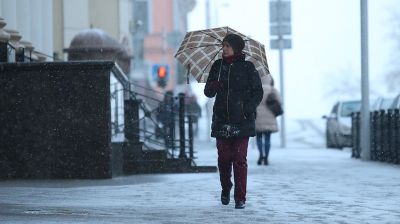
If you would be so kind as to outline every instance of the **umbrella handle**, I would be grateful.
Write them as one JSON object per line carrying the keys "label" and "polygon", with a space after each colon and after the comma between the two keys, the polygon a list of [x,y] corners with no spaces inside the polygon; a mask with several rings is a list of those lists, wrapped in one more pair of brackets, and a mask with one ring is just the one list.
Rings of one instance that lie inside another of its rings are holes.
{"label": "umbrella handle", "polygon": [[188,64],[187,77],[187,84],[189,84],[189,78],[190,68],[190,64]]}
{"label": "umbrella handle", "polygon": [[218,75],[218,82],[220,80],[220,76],[221,72],[222,64],[223,59],[221,59],[220,67]]}

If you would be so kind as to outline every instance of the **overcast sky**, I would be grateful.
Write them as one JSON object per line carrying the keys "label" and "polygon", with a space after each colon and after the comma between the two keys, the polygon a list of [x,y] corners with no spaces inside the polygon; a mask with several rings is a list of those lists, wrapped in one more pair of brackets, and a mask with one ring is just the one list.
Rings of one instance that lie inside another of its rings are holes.
{"label": "overcast sky", "polygon": [[[329,112],[334,102],[340,99],[352,99],[361,97],[357,93],[360,88],[361,77],[360,70],[360,0],[292,0],[292,49],[284,51],[284,74],[286,115],[290,118],[316,118]],[[400,6],[396,0],[369,0],[369,72],[371,93],[388,96],[396,94],[387,91],[384,75],[392,68],[396,49],[393,34],[395,26],[394,18],[396,14],[400,16]],[[269,48],[269,1],[265,0],[211,0],[211,20],[210,24],[212,27],[229,26],[265,44],[271,73],[277,82],[279,88],[279,63],[278,52]],[[189,15],[189,30],[197,30],[206,28],[205,9],[205,0],[197,0],[197,6]],[[196,90],[202,103],[205,100],[202,95],[203,85],[194,84]],[[335,87],[350,85],[334,93],[330,92]]]}

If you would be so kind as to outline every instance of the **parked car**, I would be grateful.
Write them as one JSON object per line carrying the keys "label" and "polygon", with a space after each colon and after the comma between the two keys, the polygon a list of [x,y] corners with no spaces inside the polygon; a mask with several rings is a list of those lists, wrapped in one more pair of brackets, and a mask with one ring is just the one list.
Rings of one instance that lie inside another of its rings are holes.
{"label": "parked car", "polygon": [[351,113],[360,111],[361,105],[361,100],[354,100],[352,101],[338,101],[333,107],[329,115],[324,115],[323,118],[326,119],[326,148],[337,148],[341,149],[344,147],[352,147],[351,124]]}

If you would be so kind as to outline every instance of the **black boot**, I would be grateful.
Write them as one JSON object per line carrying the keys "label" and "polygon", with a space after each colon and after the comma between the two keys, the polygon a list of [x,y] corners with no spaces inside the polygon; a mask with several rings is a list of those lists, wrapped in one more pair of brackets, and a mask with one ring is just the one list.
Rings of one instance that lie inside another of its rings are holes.
{"label": "black boot", "polygon": [[239,201],[235,203],[235,209],[244,209],[245,207],[245,202],[243,201]]}
{"label": "black boot", "polygon": [[228,205],[230,201],[230,190],[226,191],[222,190],[221,193],[221,203],[224,205]]}
{"label": "black boot", "polygon": [[260,156],[257,162],[257,165],[261,165],[264,157]]}
{"label": "black boot", "polygon": [[266,156],[264,159],[264,165],[269,165],[268,160],[268,158]]}

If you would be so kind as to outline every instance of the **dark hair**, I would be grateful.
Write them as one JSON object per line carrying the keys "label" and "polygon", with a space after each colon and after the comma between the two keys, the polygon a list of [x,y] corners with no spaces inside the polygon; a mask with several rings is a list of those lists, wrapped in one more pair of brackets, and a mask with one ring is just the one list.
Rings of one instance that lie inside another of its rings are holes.
{"label": "dark hair", "polygon": [[236,53],[241,53],[245,46],[245,42],[244,41],[239,35],[233,34],[227,34],[223,40],[223,42],[228,42],[229,44],[232,48],[235,54]]}

